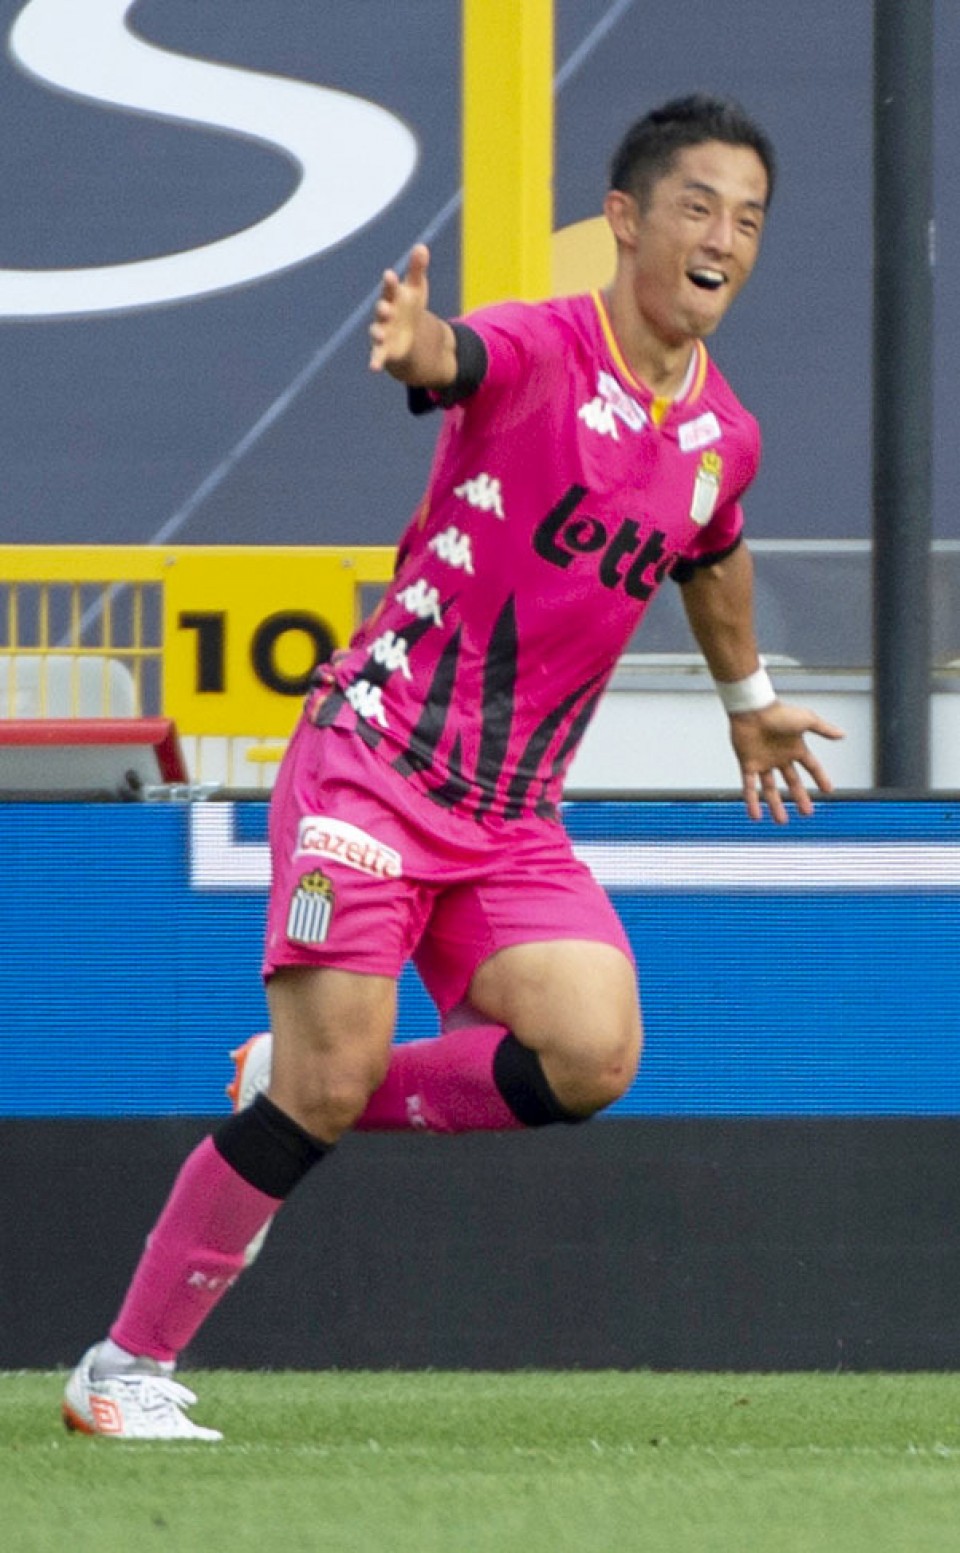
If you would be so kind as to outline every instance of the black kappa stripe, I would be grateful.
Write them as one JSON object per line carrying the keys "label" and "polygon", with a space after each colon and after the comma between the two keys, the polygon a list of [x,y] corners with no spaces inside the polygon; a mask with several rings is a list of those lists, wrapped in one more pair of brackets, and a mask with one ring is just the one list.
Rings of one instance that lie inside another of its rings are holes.
{"label": "black kappa stripe", "polygon": [[605,675],[594,676],[567,696],[538,726],[531,735],[518,764],[518,770],[511,781],[507,794],[503,817],[510,819],[518,817],[523,811],[523,802],[530,788],[540,777],[540,765],[546,752],[563,723],[583,696],[589,697],[572,723],[553,765],[552,774],[562,765],[567,754],[577,745],[597,703]]}
{"label": "black kappa stripe", "polygon": [[[588,699],[580,709],[554,759],[550,773],[542,782],[542,795],[545,794],[551,783],[563,768],[567,758],[579,744],[601,698],[603,687],[602,683],[593,696]],[[554,803],[542,796],[535,807],[535,812],[539,817],[556,818],[557,811]]]}
{"label": "black kappa stripe", "polygon": [[443,650],[437,663],[418,722],[412,731],[407,749],[393,761],[393,767],[402,775],[409,776],[413,771],[430,769],[449,714],[454,688],[462,638],[462,627],[458,626]]}
{"label": "black kappa stripe", "polygon": [[512,595],[506,602],[495,623],[484,665],[480,746],[474,779],[482,794],[478,809],[478,817],[490,808],[496,795],[497,785],[508,749],[514,709],[519,647],[515,599]]}
{"label": "black kappa stripe", "polygon": [[471,782],[463,775],[462,762],[462,743],[461,736],[458,732],[453,743],[448,763],[449,774],[447,780],[435,789],[426,788],[428,797],[443,808],[450,809],[465,801],[471,791]]}

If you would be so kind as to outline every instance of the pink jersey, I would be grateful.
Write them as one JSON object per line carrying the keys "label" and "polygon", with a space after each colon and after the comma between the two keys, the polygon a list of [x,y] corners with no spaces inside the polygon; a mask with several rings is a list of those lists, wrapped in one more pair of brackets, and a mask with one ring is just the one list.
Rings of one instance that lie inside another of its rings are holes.
{"label": "pink jersey", "polygon": [[399,547],[397,573],[378,609],[317,679],[331,690],[314,719],[353,728],[436,803],[479,817],[555,813],[567,768],[622,651],[663,579],[678,565],[721,557],[737,544],[743,522],[739,499],[759,466],[759,430],[697,342],[685,391],[674,401],[657,401],[629,370],[618,347],[599,293],[534,304],[502,303],[464,319],[485,343],[489,366],[478,390],[445,414],[427,490]]}

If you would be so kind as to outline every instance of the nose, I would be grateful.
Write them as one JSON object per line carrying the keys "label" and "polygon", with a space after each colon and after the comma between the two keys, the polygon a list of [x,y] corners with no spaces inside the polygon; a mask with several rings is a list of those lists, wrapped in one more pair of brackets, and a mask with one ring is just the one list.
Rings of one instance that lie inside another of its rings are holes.
{"label": "nose", "polygon": [[735,219],[732,211],[718,208],[714,213],[710,226],[705,238],[705,246],[713,254],[719,257],[729,255],[733,251],[735,231]]}

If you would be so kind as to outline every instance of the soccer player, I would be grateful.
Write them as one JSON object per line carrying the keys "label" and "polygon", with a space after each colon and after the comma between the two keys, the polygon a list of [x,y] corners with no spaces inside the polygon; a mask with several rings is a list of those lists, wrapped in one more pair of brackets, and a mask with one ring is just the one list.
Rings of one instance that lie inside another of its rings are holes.
{"label": "soccer player", "polygon": [[[279,772],[270,809],[272,880],[264,964],[273,1046],[269,1088],[222,1123],[186,1160],[150,1237],[109,1336],[86,1354],[68,1381],[63,1413],[70,1428],[117,1437],[219,1439],[186,1416],[194,1398],[172,1376],[177,1357],[241,1271],[246,1251],[298,1184],[353,1125],[465,1130],[576,1123],[615,1101],[633,1081],[642,1041],[636,977],[628,940],[606,896],[574,854],[557,815],[565,772],[618,658],[663,579],[679,582],[689,622],[726,708],[748,816],[787,819],[786,798],[805,816],[813,807],[802,771],[824,792],[831,784],[805,737],[842,735],[813,712],[780,702],[759,657],[753,625],[751,557],[742,536],[741,498],[759,466],[759,430],[712,363],[703,344],[748,279],[757,258],[774,182],[774,154],[764,133],[733,103],[696,96],[671,102],[633,124],[613,157],[605,213],[618,247],[615,275],[607,291],[533,304],[501,303],[450,323],[428,310],[428,249],[415,246],[404,277],[387,270],[370,329],[370,367],[407,384],[413,409],[444,412],[429,486],[400,543],[394,582],[349,646],[320,668]],[[439,1038],[391,1049],[399,971],[413,957],[444,1022]]]}

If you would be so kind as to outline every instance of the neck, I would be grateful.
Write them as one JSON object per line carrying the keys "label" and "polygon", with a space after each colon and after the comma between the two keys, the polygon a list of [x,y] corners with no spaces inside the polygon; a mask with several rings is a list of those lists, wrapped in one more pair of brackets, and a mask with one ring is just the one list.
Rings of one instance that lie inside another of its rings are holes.
{"label": "neck", "polygon": [[690,337],[683,336],[674,341],[663,339],[633,305],[623,305],[615,285],[604,293],[610,322],[621,352],[632,373],[657,397],[672,398],[679,392],[689,371],[695,343]]}

